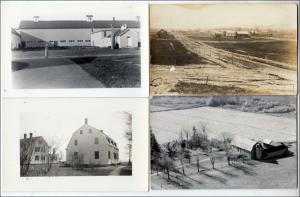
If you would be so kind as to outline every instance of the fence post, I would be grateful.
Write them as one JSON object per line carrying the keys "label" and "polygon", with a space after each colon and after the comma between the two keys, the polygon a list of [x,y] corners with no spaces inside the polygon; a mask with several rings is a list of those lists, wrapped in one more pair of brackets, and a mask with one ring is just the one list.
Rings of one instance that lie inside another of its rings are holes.
{"label": "fence post", "polygon": [[233,63],[233,51],[232,53],[232,65]]}

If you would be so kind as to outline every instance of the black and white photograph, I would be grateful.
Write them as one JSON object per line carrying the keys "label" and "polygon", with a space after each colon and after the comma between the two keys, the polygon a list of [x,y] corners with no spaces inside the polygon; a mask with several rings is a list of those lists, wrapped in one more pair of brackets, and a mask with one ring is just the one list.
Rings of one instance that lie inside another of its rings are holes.
{"label": "black and white photograph", "polygon": [[[57,119],[58,115],[52,116],[49,114],[45,115],[37,114],[21,114],[21,121],[20,158],[20,176],[25,176],[116,176],[123,175],[132,176],[131,152],[132,148],[132,114],[124,111],[119,113],[105,114],[106,120],[99,115],[93,117],[95,124],[100,126],[97,128],[90,125],[86,117],[76,130],[74,123],[80,123],[79,118],[73,116],[71,119],[65,118],[61,122],[61,118]],[[23,131],[33,131],[26,133]],[[111,124],[113,122],[116,124]]]}
{"label": "black and white photograph", "polygon": [[296,96],[224,96],[222,97],[152,97],[150,105],[151,160],[151,189],[156,190],[207,189],[297,189],[297,172],[297,157],[296,102]]}
{"label": "black and white photograph", "polygon": [[150,4],[150,94],[156,96],[185,95],[189,96],[234,95],[296,95],[297,89],[297,4],[292,2],[272,3],[260,3],[256,2],[246,3],[226,3],[222,2],[209,4],[196,2],[187,4],[180,3],[160,4]]}
{"label": "black and white photograph", "polygon": [[148,100],[141,98],[21,98],[5,98],[3,112],[7,115],[3,116],[1,135],[3,140],[1,145],[7,150],[2,155],[2,187],[4,192],[93,192],[148,191],[149,164],[148,143],[149,138],[148,127]]}
{"label": "black and white photograph", "polygon": [[141,88],[141,48],[143,44],[141,34],[141,22],[148,19],[142,17],[142,10],[140,5],[130,4],[112,4],[95,2],[94,4],[90,2],[85,4],[81,2],[70,3],[66,2],[29,2],[28,4],[24,2],[19,2],[14,4],[7,3],[5,11],[9,13],[9,9],[14,9],[10,14],[6,24],[10,23],[11,27],[11,68],[9,68],[11,77],[11,85],[13,89],[33,89],[100,88]]}

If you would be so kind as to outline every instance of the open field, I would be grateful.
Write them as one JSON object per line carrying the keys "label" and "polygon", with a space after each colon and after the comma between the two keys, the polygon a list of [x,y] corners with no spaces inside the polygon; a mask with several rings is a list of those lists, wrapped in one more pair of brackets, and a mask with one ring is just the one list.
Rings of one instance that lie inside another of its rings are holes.
{"label": "open field", "polygon": [[200,127],[202,123],[207,124],[208,129],[207,133],[209,138],[219,138],[222,133],[228,133],[249,139],[260,140],[268,139],[281,142],[296,142],[296,119],[287,117],[278,117],[266,114],[244,112],[228,109],[209,107],[200,107],[191,109],[175,110],[150,113],[150,123],[152,130],[160,144],[177,139],[182,128],[191,131],[193,126]]}
{"label": "open field", "polygon": [[119,176],[121,175],[128,176],[132,175],[132,170],[130,166],[125,166],[121,165],[113,166],[114,165],[102,167],[87,168],[87,167],[80,169],[72,169],[72,167],[63,167],[59,165],[61,164],[52,164],[51,170],[45,175],[40,173],[39,172],[40,165],[32,165],[31,170],[29,170],[28,175],[29,176],[110,176],[108,175],[115,176],[115,175]]}
{"label": "open field", "polygon": [[64,49],[50,50],[48,58],[43,57],[44,51],[42,50],[22,51],[13,51],[12,70],[12,77],[13,87],[18,88],[32,89],[39,88],[124,88],[129,88],[140,87],[141,74],[139,50],[135,49],[116,50],[92,48],[71,48],[69,49]]}
{"label": "open field", "polygon": [[[166,189],[234,189],[262,189],[297,188],[297,156],[287,157],[270,161],[266,161],[262,162],[253,160],[243,163],[241,162],[235,163],[229,166],[225,160],[221,158],[216,160],[215,165],[215,169],[211,169],[211,164],[208,157],[202,156],[200,162],[200,172],[197,172],[196,161],[192,159],[190,164],[186,160],[184,165],[185,171],[185,176],[181,172],[181,165],[175,161],[175,167],[178,173],[170,172],[170,180],[167,179],[167,174],[162,172],[156,173],[154,170],[151,174],[151,188],[155,190]],[[296,154],[296,144],[294,144],[288,149]]]}
{"label": "open field", "polygon": [[234,41],[222,42],[204,42],[207,44],[216,48],[223,49],[231,52],[254,56],[258,57],[272,60],[289,64],[293,65],[297,65],[297,42],[295,41],[291,41],[269,40],[263,40],[255,41],[249,40],[251,41],[242,41],[238,42]]}
{"label": "open field", "polygon": [[[177,32],[173,32],[167,39],[160,39],[152,38],[150,53],[151,51],[150,83],[151,85],[150,90],[152,95],[270,95],[290,95],[297,93],[297,78],[296,65],[280,62],[240,53],[235,53],[221,49],[216,48],[201,41],[195,40]],[[265,58],[265,51],[260,51],[256,53],[264,54]],[[249,50],[257,50],[249,48]],[[288,56],[284,53],[283,56]],[[295,54],[290,55],[295,56]]]}

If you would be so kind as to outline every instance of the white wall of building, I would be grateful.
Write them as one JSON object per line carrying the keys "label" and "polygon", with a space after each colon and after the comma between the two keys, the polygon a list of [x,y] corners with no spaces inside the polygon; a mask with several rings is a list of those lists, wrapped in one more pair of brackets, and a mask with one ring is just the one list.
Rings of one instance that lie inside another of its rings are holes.
{"label": "white wall of building", "polygon": [[[114,163],[118,163],[118,159],[114,159],[114,153],[119,154],[119,152],[117,148],[109,144],[103,132],[86,124],[85,124],[73,133],[66,150],[67,154],[67,160],[66,160],[68,164],[72,164],[72,154],[73,156],[76,151],[78,154],[83,156],[83,163],[81,164],[90,164],[105,165]],[[95,159],[95,151],[99,151],[99,159]],[[95,138],[98,138],[99,142],[98,144],[95,144]],[[108,157],[108,152],[110,152],[111,158],[110,160]],[[77,145],[75,145],[75,140],[77,140]],[[82,131],[82,134],[79,132]]]}
{"label": "white wall of building", "polygon": [[16,49],[20,48],[21,43],[21,39],[20,36],[17,35],[13,33],[11,35],[11,49]]}
{"label": "white wall of building", "polygon": [[140,38],[139,39],[139,34],[136,30],[130,29],[129,31],[120,36],[117,36],[117,40],[119,43],[119,47],[122,48],[133,48],[138,47],[138,43]]}

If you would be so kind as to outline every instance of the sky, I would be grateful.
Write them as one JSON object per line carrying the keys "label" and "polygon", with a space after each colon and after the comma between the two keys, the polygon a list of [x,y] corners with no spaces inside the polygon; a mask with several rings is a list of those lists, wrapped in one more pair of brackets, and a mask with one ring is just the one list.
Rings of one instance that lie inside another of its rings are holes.
{"label": "sky", "polygon": [[82,2],[78,1],[72,2],[61,2],[53,1],[35,2],[33,1],[29,2],[25,1],[13,2],[6,1],[1,3],[1,11],[7,12],[10,17],[4,21],[6,22],[10,22],[12,27],[17,28],[21,20],[33,20],[33,16],[39,16],[41,20],[86,20],[86,14],[92,14],[94,20],[111,20],[114,16],[116,20],[137,20],[136,16],[141,16],[141,9],[139,9],[140,4],[136,3],[125,3],[111,2],[107,3],[103,2]]}
{"label": "sky", "polygon": [[97,110],[93,111],[90,110],[88,113],[84,112],[80,113],[76,112],[64,111],[50,111],[42,113],[30,112],[24,112],[20,114],[20,126],[21,124],[20,138],[23,138],[25,132],[29,137],[29,133],[33,133],[33,137],[38,136],[42,136],[48,142],[54,141],[61,145],[57,153],[62,152],[64,160],[66,152],[65,150],[73,133],[83,125],[84,125],[84,119],[88,117],[88,124],[102,131],[110,137],[117,143],[119,150],[119,156],[121,161],[128,161],[128,156],[126,148],[127,140],[125,137],[126,121],[126,115],[122,112],[110,112],[106,111],[101,113]]}
{"label": "sky", "polygon": [[297,8],[296,4],[254,4],[252,3],[248,4],[242,3],[244,4],[189,4],[191,5],[183,4],[151,5],[150,10],[150,29],[195,29],[199,28],[205,29],[223,27],[248,27],[252,28],[254,27],[277,28],[290,29],[297,30]]}

